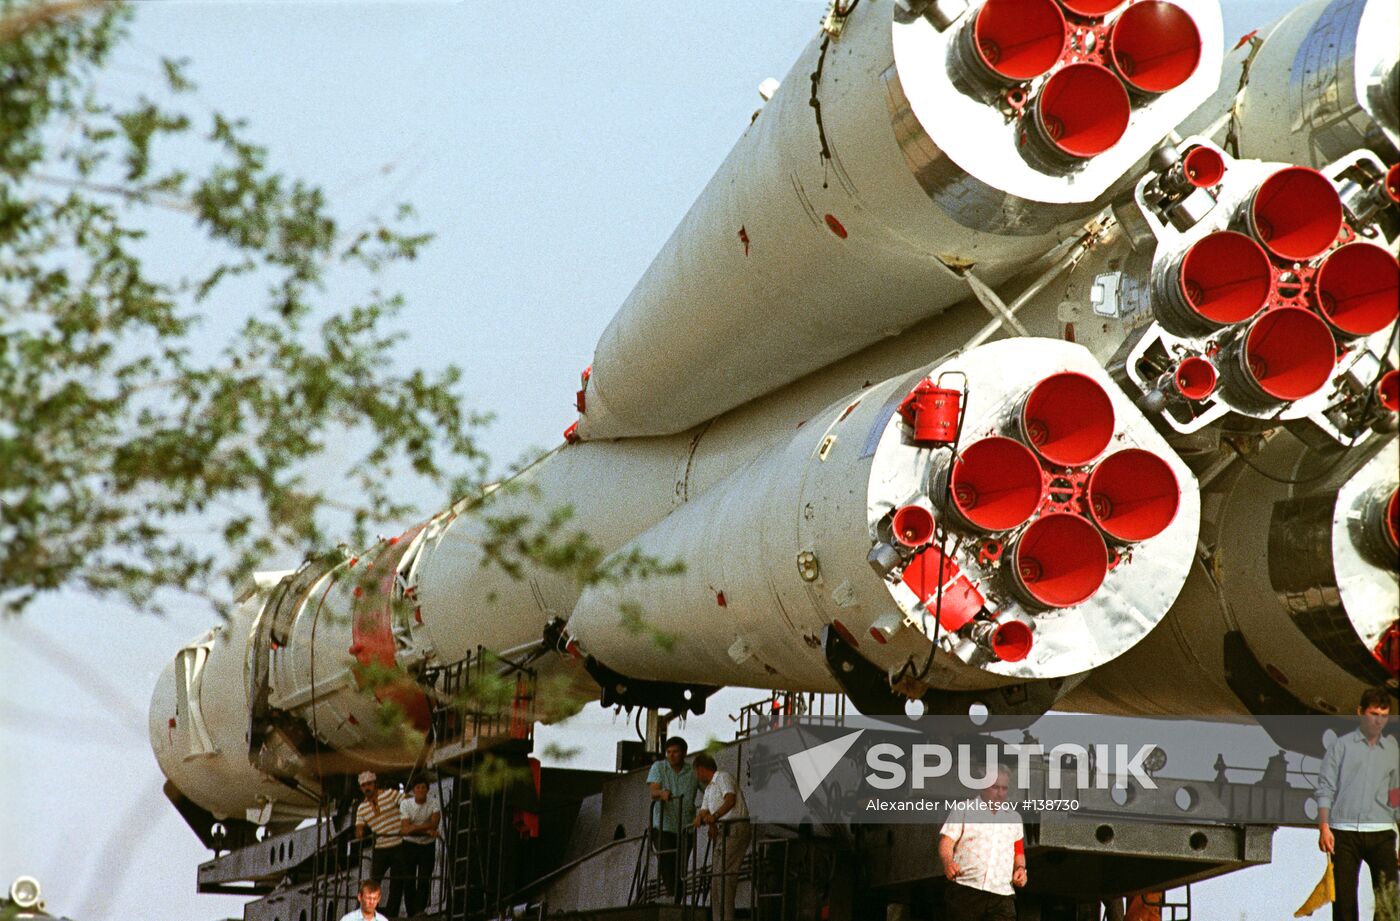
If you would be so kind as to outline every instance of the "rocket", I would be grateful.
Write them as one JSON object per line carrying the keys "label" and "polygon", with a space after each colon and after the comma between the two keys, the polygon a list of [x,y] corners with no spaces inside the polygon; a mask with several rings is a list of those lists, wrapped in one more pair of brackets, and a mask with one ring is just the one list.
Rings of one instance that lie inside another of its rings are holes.
{"label": "rocket", "polygon": [[[842,692],[866,713],[899,713],[913,699],[930,711],[1038,714],[1053,708],[1125,713],[1337,713],[1363,685],[1397,682],[1396,320],[1400,186],[1395,49],[1377,41],[1394,5],[1346,0],[1304,6],[1226,56],[1219,9],[1211,0],[904,0],[836,5],[603,332],[576,396],[579,417],[557,449],[517,476],[359,554],[310,558],[297,571],[254,574],[228,620],[179,651],[154,690],[150,737],[172,798],[186,813],[282,826],[313,814],[324,782],[360,769],[408,769],[420,760],[430,701],[420,672],[489,652],[563,677],[606,703],[697,712],[719,686]],[[493,518],[547,528],[563,506],[617,573],[639,559],[679,564],[642,577],[579,582],[542,566],[509,573],[486,556]],[[391,733],[379,723],[386,704],[401,718]]]}

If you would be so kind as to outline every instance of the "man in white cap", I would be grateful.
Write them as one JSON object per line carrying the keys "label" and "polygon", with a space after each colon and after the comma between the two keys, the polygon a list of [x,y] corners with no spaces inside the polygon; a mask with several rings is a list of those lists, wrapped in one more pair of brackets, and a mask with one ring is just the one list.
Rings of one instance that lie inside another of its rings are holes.
{"label": "man in white cap", "polygon": [[385,907],[390,916],[397,916],[403,897],[403,871],[400,865],[401,822],[399,805],[403,794],[395,789],[379,790],[376,773],[367,770],[357,777],[365,799],[357,807],[355,825],[356,838],[362,841],[368,830],[373,836],[373,845],[370,880],[380,884],[387,874],[390,878],[388,903]]}

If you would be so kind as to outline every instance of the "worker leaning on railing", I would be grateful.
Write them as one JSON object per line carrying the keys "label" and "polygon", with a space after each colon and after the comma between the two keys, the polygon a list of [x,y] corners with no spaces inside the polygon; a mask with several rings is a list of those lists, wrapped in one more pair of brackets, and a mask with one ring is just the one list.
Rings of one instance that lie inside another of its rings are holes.
{"label": "worker leaning on railing", "polygon": [[719,770],[716,761],[708,753],[700,752],[693,758],[693,769],[704,790],[700,808],[693,822],[695,829],[705,827],[710,841],[711,902],[714,921],[733,921],[735,914],[735,900],[740,867],[750,842],[751,832],[747,807],[742,791],[731,774]]}
{"label": "worker leaning on railing", "polygon": [[678,902],[681,894],[679,878],[684,862],[685,832],[692,826],[696,813],[695,806],[698,784],[696,773],[685,760],[688,748],[686,741],[677,735],[667,739],[664,746],[665,758],[653,764],[647,776],[651,802],[651,822],[652,844],[657,853],[660,880],[667,894]]}

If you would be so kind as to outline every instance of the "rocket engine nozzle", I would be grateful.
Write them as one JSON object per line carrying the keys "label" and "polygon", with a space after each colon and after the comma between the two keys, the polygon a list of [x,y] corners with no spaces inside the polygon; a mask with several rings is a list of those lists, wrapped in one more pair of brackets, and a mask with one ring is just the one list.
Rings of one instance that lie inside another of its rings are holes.
{"label": "rocket engine nozzle", "polygon": [[1033,643],[1033,635],[1029,626],[1021,621],[1012,620],[997,624],[990,637],[991,652],[1001,661],[1017,662],[1026,658],[1030,653]]}
{"label": "rocket engine nozzle", "polygon": [[1063,6],[1071,13],[1086,19],[1097,19],[1103,17],[1114,9],[1121,5],[1122,0],[1061,0]]}
{"label": "rocket engine nozzle", "polygon": [[1206,358],[1199,356],[1191,356],[1182,360],[1170,374],[1170,386],[1183,398],[1190,401],[1204,400],[1214,392],[1218,379],[1218,375],[1214,365]]}
{"label": "rocket engine nozzle", "polygon": [[1201,335],[1250,318],[1265,306],[1272,290],[1273,278],[1268,256],[1257,242],[1242,233],[1223,231],[1209,234],[1196,242],[1182,256],[1174,270],[1167,273],[1154,301],[1154,314],[1165,329],[1181,335]]}
{"label": "rocket engine nozzle", "polygon": [[1011,550],[1012,588],[1024,603],[1039,608],[1056,608],[1069,607],[1085,601],[1098,591],[1108,571],[1107,548],[1098,530],[1081,516],[1067,513],[1049,513],[1032,522],[1018,538]]}
{"label": "rocket engine nozzle", "polygon": [[1117,143],[1127,129],[1131,112],[1131,103],[1122,82],[1109,70],[1096,64],[1074,63],[1061,68],[1049,77],[1032,103],[1025,143],[1054,162],[1069,163],[1094,157],[1107,151]]}
{"label": "rocket engine nozzle", "polygon": [[1395,164],[1388,167],[1383,182],[1383,188],[1386,195],[1392,203],[1400,203],[1400,164]]}
{"label": "rocket engine nozzle", "polygon": [[1024,660],[1029,654],[1033,645],[1033,631],[1029,625],[1019,620],[1012,619],[1007,621],[993,622],[981,621],[974,623],[970,630],[970,639],[1002,662],[1018,662]]}
{"label": "rocket engine nozzle", "polygon": [[1248,326],[1246,332],[1237,340],[1235,361],[1225,363],[1224,370],[1227,383],[1233,385],[1237,397],[1256,405],[1293,401],[1309,396],[1323,387],[1331,376],[1336,363],[1335,341],[1326,323],[1314,313],[1300,308],[1280,308],[1267,312]]}
{"label": "rocket engine nozzle", "polygon": [[1288,261],[1307,261],[1324,253],[1337,238],[1343,223],[1343,207],[1336,189],[1328,179],[1316,170],[1294,166],[1279,170],[1261,184],[1246,206],[1246,221],[1252,233],[1275,256]]}
{"label": "rocket engine nozzle", "polygon": [[1217,185],[1224,177],[1226,170],[1226,164],[1220,153],[1212,148],[1204,146],[1196,146],[1189,150],[1183,158],[1182,165],[1184,175],[1188,183],[1195,188],[1208,188]]}
{"label": "rocket engine nozzle", "polygon": [[1048,462],[1062,466],[1077,466],[1091,461],[1106,448],[1114,433],[1115,420],[1111,400],[1099,384],[1087,376],[1073,372],[1063,372],[1048,376],[1035,385],[1025,399],[1020,414],[1021,431],[1033,449]]}
{"label": "rocket engine nozzle", "polygon": [[1394,412],[1400,411],[1400,371],[1390,370],[1382,375],[1375,388],[1377,402],[1385,411]]}
{"label": "rocket engine nozzle", "polygon": [[963,39],[978,70],[996,82],[1011,83],[1032,79],[1045,73],[1059,61],[1068,40],[1065,18],[1054,0],[987,0],[976,13]]}
{"label": "rocket engine nozzle", "polygon": [[1358,242],[1345,245],[1328,255],[1322,262],[1315,279],[1315,295],[1322,315],[1339,334],[1349,337],[1369,335],[1384,329],[1397,319],[1397,300],[1400,296],[1400,265],[1390,252],[1375,244]]}
{"label": "rocket engine nozzle", "polygon": [[[1021,443],[1009,438],[994,436],[974,442],[961,452],[942,475],[948,477],[947,488],[951,517],[964,526],[983,533],[991,533],[1015,528],[1027,521],[1040,505],[1044,490],[1042,470],[1034,454]],[[935,487],[934,494],[941,497],[945,491]]]}
{"label": "rocket engine nozzle", "polygon": [[932,513],[927,509],[918,505],[906,505],[896,510],[893,514],[891,524],[894,538],[902,545],[909,548],[916,548],[931,542],[935,532],[935,521]]}
{"label": "rocket engine nozzle", "polygon": [[1191,77],[1201,61],[1202,39],[1194,19],[1181,7],[1163,0],[1145,0],[1129,6],[1116,20],[1109,34],[1109,57],[1114,69],[1132,91],[1144,95],[1155,95],[1175,89]]}
{"label": "rocket engine nozzle", "polygon": [[1387,490],[1383,488],[1371,490],[1365,498],[1360,510],[1360,532],[1356,534],[1356,545],[1364,557],[1376,565],[1391,570],[1400,571],[1400,488],[1392,487]]}
{"label": "rocket engine nozzle", "polygon": [[1126,543],[1149,539],[1163,532],[1175,518],[1180,502],[1181,488],[1173,471],[1160,457],[1149,451],[1133,448],[1112,454],[1096,466],[1088,481],[1088,502],[1090,514],[1101,530],[1112,539]]}

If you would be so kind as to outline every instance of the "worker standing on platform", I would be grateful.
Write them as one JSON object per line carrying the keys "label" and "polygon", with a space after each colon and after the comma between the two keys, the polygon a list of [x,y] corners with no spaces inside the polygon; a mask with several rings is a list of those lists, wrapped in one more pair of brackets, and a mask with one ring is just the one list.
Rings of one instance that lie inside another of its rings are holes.
{"label": "worker standing on platform", "polygon": [[987,809],[977,809],[980,821],[971,821],[972,809],[954,809],[940,831],[938,852],[948,883],[944,893],[947,916],[962,921],[1016,921],[1014,888],[1026,886],[1027,878],[1024,850],[1024,834],[1021,816],[1005,804],[1010,784],[1010,771],[1001,765],[992,784],[978,796]]}
{"label": "worker standing on platform", "polygon": [[409,796],[400,801],[400,811],[403,857],[401,867],[405,881],[405,910],[410,917],[425,913],[430,901],[437,844],[440,834],[441,807],[436,796],[431,792],[428,778],[419,776],[412,784]]}
{"label": "worker standing on platform", "polygon": [[677,902],[681,900],[680,873],[685,864],[687,835],[694,821],[698,781],[695,772],[685,759],[688,749],[686,741],[677,735],[667,739],[664,746],[665,758],[653,764],[647,776],[651,802],[651,831],[657,855],[659,875],[666,892]]}
{"label": "worker standing on platform", "polygon": [[363,840],[367,832],[373,835],[370,880],[381,884],[387,874],[390,878],[388,905],[384,906],[391,916],[397,916],[403,897],[403,870],[401,866],[401,820],[399,806],[403,795],[398,789],[380,790],[375,772],[365,771],[359,775],[359,783],[365,799],[357,806],[355,831],[357,840]]}
{"label": "worker standing on platform", "polygon": [[751,840],[751,831],[745,799],[735,779],[728,772],[720,771],[714,758],[702,751],[693,758],[693,769],[704,789],[701,805],[693,824],[697,829],[705,827],[711,843],[711,904],[714,921],[732,921],[735,917],[735,903],[740,867]]}
{"label": "worker standing on platform", "polygon": [[1391,714],[1391,695],[1383,688],[1371,688],[1362,693],[1357,711],[1361,723],[1358,729],[1339,737],[1326,751],[1318,774],[1317,791],[1319,848],[1331,856],[1336,896],[1332,911],[1333,921],[1357,921],[1359,912],[1357,893],[1360,866],[1363,861],[1368,865],[1378,906],[1374,918],[1394,921],[1397,877],[1396,797],[1400,795],[1400,747],[1394,737],[1382,734]]}

